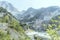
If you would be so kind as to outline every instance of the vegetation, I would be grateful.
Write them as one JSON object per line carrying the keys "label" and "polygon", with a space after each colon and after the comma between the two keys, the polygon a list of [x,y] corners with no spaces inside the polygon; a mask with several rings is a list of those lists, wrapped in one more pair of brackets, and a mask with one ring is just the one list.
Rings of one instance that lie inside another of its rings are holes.
{"label": "vegetation", "polygon": [[[20,24],[14,16],[9,12],[5,9],[1,7],[0,8],[0,14],[4,16],[0,17],[0,23],[8,23],[8,30],[9,28],[14,30],[20,34],[19,39],[20,40],[30,40],[30,38],[29,37],[25,35],[24,30]],[[0,40],[11,40],[11,37],[9,33],[9,32],[5,34],[6,33],[1,30],[0,31]],[[14,38],[12,40],[16,40]]]}
{"label": "vegetation", "polygon": [[0,30],[0,40],[11,40],[11,38],[9,34],[7,32],[7,35],[4,31]]}
{"label": "vegetation", "polygon": [[43,26],[48,34],[52,37],[51,38],[50,40],[60,40],[60,33],[59,35],[60,31],[59,33],[60,29],[60,15],[54,17],[48,22],[43,24]]}

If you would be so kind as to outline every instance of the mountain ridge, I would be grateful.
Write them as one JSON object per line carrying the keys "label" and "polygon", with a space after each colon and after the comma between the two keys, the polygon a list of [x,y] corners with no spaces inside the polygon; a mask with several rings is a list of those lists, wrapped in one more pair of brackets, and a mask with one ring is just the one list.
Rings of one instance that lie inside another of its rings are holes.
{"label": "mountain ridge", "polygon": [[[21,15],[23,16],[18,16],[19,19],[17,20],[21,19],[19,20],[23,23],[27,23],[26,24],[31,26],[31,29],[33,26],[33,29],[38,30],[39,30],[39,26],[40,28],[42,24],[41,23],[44,21],[48,21],[53,17],[59,15],[60,15],[60,7],[56,6],[53,6],[45,8],[37,9],[31,8],[30,10],[30,8],[26,10],[28,11],[26,11]],[[36,24],[36,28],[35,26]],[[39,24],[39,23],[40,23],[41,24]]]}
{"label": "mountain ridge", "polygon": [[2,7],[6,9],[10,12],[15,16],[17,15],[15,14],[20,14],[20,11],[19,11],[10,3],[6,1],[0,1],[0,7]]}

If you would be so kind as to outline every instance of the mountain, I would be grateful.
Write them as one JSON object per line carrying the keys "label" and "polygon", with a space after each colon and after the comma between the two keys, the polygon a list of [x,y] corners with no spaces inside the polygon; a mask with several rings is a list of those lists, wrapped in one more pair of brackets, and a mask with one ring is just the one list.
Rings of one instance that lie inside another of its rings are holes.
{"label": "mountain", "polygon": [[[28,11],[25,10],[21,12],[21,15],[17,15],[17,17],[21,20],[25,18],[23,17],[29,17],[27,18],[33,17],[34,14],[35,16],[35,11],[38,11],[36,10],[31,7],[28,9],[26,10]],[[33,12],[34,12],[34,13],[33,14]]]}
{"label": "mountain", "polygon": [[[27,11],[26,11],[20,16],[17,15],[19,19],[22,23],[27,23],[25,24],[32,26],[29,28],[32,28],[36,30],[38,30],[38,28],[41,27],[42,23],[43,21],[47,21],[51,19],[51,18],[55,16],[60,15],[60,7],[56,6],[52,6],[50,7],[37,9],[32,8],[32,7],[27,9]],[[41,28],[39,30],[41,29],[42,30]]]}
{"label": "mountain", "polygon": [[0,7],[2,7],[6,9],[14,15],[21,13],[10,3],[6,1],[0,1]]}
{"label": "mountain", "polygon": [[[52,6],[52,7],[45,8],[37,9],[31,8],[27,9],[27,11],[22,14],[24,20],[25,17],[29,17],[27,19],[29,20],[31,18],[38,18],[45,20],[46,18],[47,16],[51,16],[55,14],[54,12],[56,12],[56,10],[60,10],[60,8],[56,6]],[[52,13],[53,13],[53,14],[52,15]],[[23,14],[24,14],[24,15],[23,16]],[[42,16],[43,16],[43,17],[42,18]],[[48,19],[47,18],[47,20],[48,20]],[[44,18],[45,18],[45,19],[44,19]]]}
{"label": "mountain", "polygon": [[30,38],[26,35],[24,30],[18,20],[9,12],[5,9],[1,7],[0,8],[0,40],[30,40]]}

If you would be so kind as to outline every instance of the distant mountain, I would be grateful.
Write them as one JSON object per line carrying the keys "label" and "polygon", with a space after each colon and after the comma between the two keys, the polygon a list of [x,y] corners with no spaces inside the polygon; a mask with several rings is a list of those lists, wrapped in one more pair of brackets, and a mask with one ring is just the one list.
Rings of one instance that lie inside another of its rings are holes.
{"label": "distant mountain", "polygon": [[27,18],[27,19],[31,17],[31,18],[35,15],[37,10],[32,8],[31,6],[28,10],[27,8],[27,11],[24,11],[21,16],[16,15],[21,19],[21,20]]}
{"label": "distant mountain", "polygon": [[[21,15],[23,16],[18,16],[21,22],[25,22],[25,23],[30,25],[31,27],[32,29],[32,27],[36,30],[40,27],[41,27],[43,21],[47,21],[51,19],[51,18],[55,16],[60,15],[60,7],[56,6],[52,6],[50,7],[38,9],[30,8],[26,10],[28,11],[26,11]],[[39,28],[39,30],[40,30],[40,29]]]}
{"label": "distant mountain", "polygon": [[6,1],[0,1],[0,7],[2,7],[6,9],[14,15],[21,13],[10,3]]}
{"label": "distant mountain", "polygon": [[[60,8],[56,6],[52,6],[52,7],[45,8],[37,9],[30,8],[22,14],[22,18],[24,19],[22,19],[23,21],[26,17],[28,21],[29,20],[32,18],[34,19],[35,18],[45,20],[47,17],[47,21],[49,16],[50,17],[55,14],[56,11],[60,10]],[[32,21],[33,21],[33,20],[32,19]]]}

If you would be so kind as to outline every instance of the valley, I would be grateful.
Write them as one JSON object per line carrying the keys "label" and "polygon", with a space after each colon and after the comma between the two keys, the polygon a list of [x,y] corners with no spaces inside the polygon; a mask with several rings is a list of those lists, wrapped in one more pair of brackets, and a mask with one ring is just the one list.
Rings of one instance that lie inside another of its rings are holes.
{"label": "valley", "polygon": [[44,8],[36,9],[35,9],[31,7],[26,10],[22,11],[21,12],[16,9],[13,5],[8,2],[4,1],[1,1],[0,4],[0,40],[60,40],[60,7],[56,6],[52,6]]}

